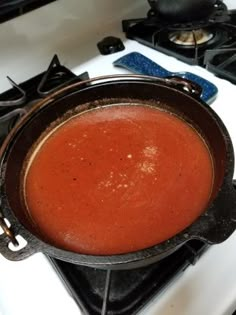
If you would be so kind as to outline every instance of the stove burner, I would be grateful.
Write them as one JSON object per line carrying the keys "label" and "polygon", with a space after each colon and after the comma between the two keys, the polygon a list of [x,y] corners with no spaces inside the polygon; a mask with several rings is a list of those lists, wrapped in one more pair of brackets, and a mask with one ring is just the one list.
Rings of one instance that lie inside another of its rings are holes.
{"label": "stove burner", "polygon": [[3,100],[1,101],[0,99],[0,107],[7,107],[5,106],[13,107],[21,105],[26,101],[26,94],[24,90],[16,83],[9,77],[7,75],[7,78],[10,83],[15,91],[15,99]]}
{"label": "stove burner", "polygon": [[90,315],[135,315],[159,293],[171,283],[179,273],[183,272],[190,264],[195,264],[200,257],[209,246],[198,240],[193,240],[188,242],[175,252],[169,256],[158,262],[148,266],[137,269],[127,270],[119,270],[111,271],[102,270],[76,265],[58,260],[53,258],[49,258],[59,273],[70,292],[81,309],[83,314]]}
{"label": "stove burner", "polygon": [[184,31],[178,31],[172,32],[168,35],[170,41],[178,45],[187,46],[193,46],[203,44],[207,42],[212,39],[214,35],[208,31],[203,29],[198,29],[200,30]]}
{"label": "stove burner", "polygon": [[[78,77],[73,74],[70,70],[65,67],[61,66],[60,62],[57,55],[55,55],[52,60],[47,70],[42,77],[42,78],[37,88],[37,92],[41,98],[45,97],[50,94],[59,89],[76,81],[78,81]],[[83,79],[80,75],[80,79],[82,80],[88,79],[88,75],[86,73],[83,77]]]}
{"label": "stove burner", "polygon": [[[163,19],[155,7],[157,0],[149,0],[151,7],[146,18],[126,20],[122,21],[123,30],[126,34],[127,38],[136,40],[140,43],[148,46],[168,55],[173,56],[182,61],[194,65],[199,65],[206,68],[210,71],[234,83],[236,82],[236,74],[235,61],[234,57],[236,53],[236,10],[229,11],[224,3],[220,0],[216,0],[213,12],[207,17],[201,19],[188,22],[181,22],[174,20]],[[231,63],[224,64],[229,54]],[[215,55],[220,56],[220,62],[216,61]],[[220,54],[219,50],[223,50],[224,54]]]}
{"label": "stove burner", "polygon": [[208,50],[205,55],[204,62],[208,70],[223,78],[228,80],[235,84],[236,84],[236,43],[233,48],[222,49]]}
{"label": "stove burner", "polygon": [[88,73],[86,72],[78,76],[77,76],[67,68],[61,65],[56,54],[52,60],[47,70],[33,78],[26,81],[20,84],[15,83],[11,78],[7,77],[9,81],[13,88],[5,92],[0,95],[0,144],[10,130],[15,124],[19,118],[26,113],[36,102],[45,97],[51,93],[61,88],[74,82],[80,81],[84,80],[89,79]]}

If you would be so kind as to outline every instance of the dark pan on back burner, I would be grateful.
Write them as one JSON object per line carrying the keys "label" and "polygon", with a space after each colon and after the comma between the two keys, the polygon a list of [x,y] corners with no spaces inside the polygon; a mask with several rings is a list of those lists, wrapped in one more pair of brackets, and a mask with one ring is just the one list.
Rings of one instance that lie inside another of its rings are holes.
{"label": "dark pan on back burner", "polygon": [[209,16],[214,15],[218,0],[177,0],[179,1],[173,0],[149,0],[149,3],[153,10],[157,12],[160,17],[164,20],[167,20],[171,22],[194,21],[203,19]]}

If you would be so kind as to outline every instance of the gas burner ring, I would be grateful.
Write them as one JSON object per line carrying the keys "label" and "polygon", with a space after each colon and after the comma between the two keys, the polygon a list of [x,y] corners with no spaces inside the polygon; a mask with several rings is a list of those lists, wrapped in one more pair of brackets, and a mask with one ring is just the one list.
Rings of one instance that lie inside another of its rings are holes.
{"label": "gas burner ring", "polygon": [[170,32],[168,36],[169,40],[173,43],[177,45],[191,47],[195,47],[193,46],[204,44],[208,42],[212,39],[213,39],[214,35],[213,33],[205,29],[198,29],[196,30],[189,30],[185,31],[185,30]]}

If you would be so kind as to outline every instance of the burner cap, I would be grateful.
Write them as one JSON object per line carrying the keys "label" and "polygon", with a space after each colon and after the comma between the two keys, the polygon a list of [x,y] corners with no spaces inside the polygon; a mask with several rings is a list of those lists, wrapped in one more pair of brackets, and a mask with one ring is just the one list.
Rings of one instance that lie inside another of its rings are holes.
{"label": "burner cap", "polygon": [[199,30],[185,31],[179,31],[171,32],[169,35],[169,40],[174,43],[178,45],[187,46],[193,46],[206,43],[207,42],[213,38],[214,36],[212,33],[206,30],[202,29],[197,29]]}

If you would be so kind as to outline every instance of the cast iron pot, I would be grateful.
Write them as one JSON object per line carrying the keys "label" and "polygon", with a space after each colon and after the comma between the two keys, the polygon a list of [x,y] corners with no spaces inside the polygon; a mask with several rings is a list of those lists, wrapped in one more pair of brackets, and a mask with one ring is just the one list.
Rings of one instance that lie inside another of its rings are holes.
{"label": "cast iron pot", "polygon": [[[0,253],[10,260],[21,260],[37,252],[42,252],[53,257],[74,263],[98,268],[113,269],[125,269],[138,267],[153,263],[172,253],[187,241],[194,239],[198,239],[210,244],[219,243],[227,239],[234,232],[236,225],[236,193],[233,187],[232,179],[234,167],[234,158],[232,144],[228,132],[220,119],[211,108],[200,100],[200,90],[189,82],[175,78],[169,79],[160,79],[143,76],[126,76],[122,75],[97,78],[81,83],[76,83],[59,91],[37,104],[18,124],[11,132],[5,141],[1,149],[0,182],[0,197],[1,201],[0,212],[0,224],[4,231],[0,238]],[[34,229],[26,214],[26,208],[22,196],[22,169],[26,156],[34,143],[49,126],[61,121],[62,117],[66,117],[93,108],[124,103],[149,104],[166,109],[178,115],[194,126],[200,133],[208,144],[214,161],[214,168],[215,176],[210,205],[205,211],[193,224],[183,231],[170,239],[158,245],[137,252],[108,256],[100,256],[84,255],[63,250],[46,243],[40,235]],[[17,238],[18,234],[28,242],[24,248],[17,247]],[[6,218],[10,223],[10,228],[6,223]]]}
{"label": "cast iron pot", "polygon": [[152,9],[156,11],[164,20],[174,22],[190,22],[202,19],[208,17],[214,10],[214,6],[217,2],[217,0],[148,0],[150,5]]}

